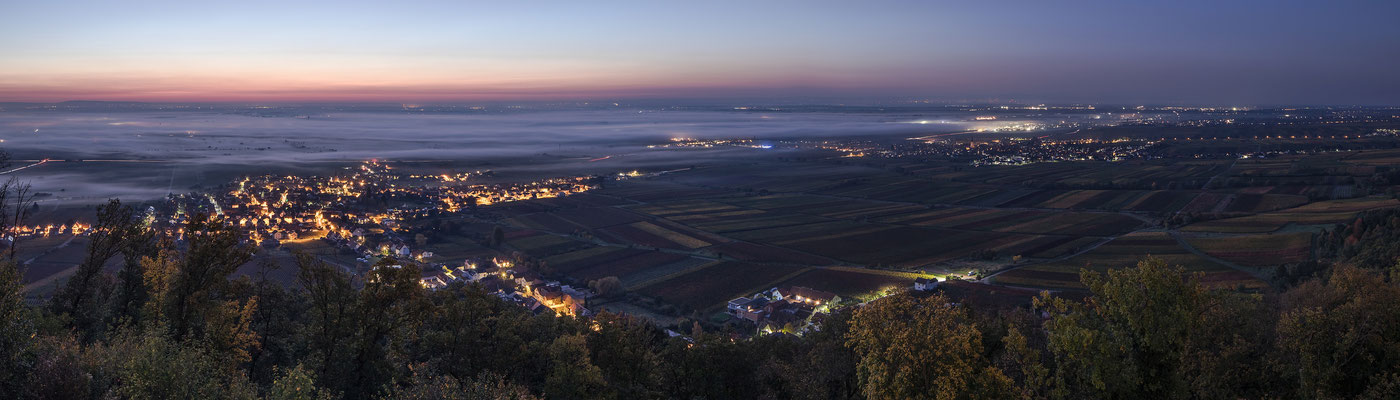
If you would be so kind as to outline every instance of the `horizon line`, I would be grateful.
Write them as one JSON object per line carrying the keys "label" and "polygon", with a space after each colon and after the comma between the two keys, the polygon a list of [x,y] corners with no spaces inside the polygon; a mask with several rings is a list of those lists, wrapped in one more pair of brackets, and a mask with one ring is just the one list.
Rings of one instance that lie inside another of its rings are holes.
{"label": "horizon line", "polygon": [[0,104],[55,105],[72,103],[155,105],[205,105],[238,106],[273,105],[284,106],[343,105],[378,106],[397,106],[409,108],[520,104],[543,105],[589,105],[622,107],[639,106],[655,106],[661,103],[673,102],[672,106],[731,106],[739,104],[782,106],[866,107],[875,106],[902,107],[959,107],[999,106],[1096,107],[1137,107],[1242,108],[1235,111],[1250,111],[1254,109],[1299,108],[1307,109],[1322,108],[1400,108],[1400,104],[1332,103],[1278,103],[1272,104],[1217,102],[1187,102],[1169,101],[1147,102],[1111,101],[1048,101],[988,98],[980,99],[946,100],[908,96],[679,96],[675,97],[596,97],[584,98],[568,97],[513,99],[505,98],[413,101],[409,100],[295,99],[288,100],[268,99],[180,100],[167,99],[153,100],[93,99],[77,98],[62,100],[22,100],[0,99]]}

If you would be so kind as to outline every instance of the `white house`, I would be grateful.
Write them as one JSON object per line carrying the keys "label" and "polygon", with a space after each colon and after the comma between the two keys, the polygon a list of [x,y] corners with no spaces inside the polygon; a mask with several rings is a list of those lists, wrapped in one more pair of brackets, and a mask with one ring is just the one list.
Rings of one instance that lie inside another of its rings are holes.
{"label": "white house", "polygon": [[926,291],[935,289],[938,286],[939,282],[936,278],[919,278],[914,281],[914,290],[921,291]]}

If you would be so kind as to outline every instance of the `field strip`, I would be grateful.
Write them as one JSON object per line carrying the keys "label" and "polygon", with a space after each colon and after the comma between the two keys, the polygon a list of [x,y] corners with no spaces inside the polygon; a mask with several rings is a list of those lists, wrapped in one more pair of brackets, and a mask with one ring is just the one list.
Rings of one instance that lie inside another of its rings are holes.
{"label": "field strip", "polygon": [[1126,236],[1134,233],[1143,232],[1150,228],[1144,228],[1126,234],[1112,237],[1108,237],[1098,240],[1097,242],[1078,251],[1058,257],[1042,261],[1010,266],[1006,267],[979,280],[979,282],[991,284],[995,284],[995,277],[1003,273],[1010,271],[1038,265],[1043,265],[1055,263],[1069,259],[1092,251],[1120,237]]}
{"label": "field strip", "polygon": [[638,283],[626,289],[629,291],[633,291],[642,289],[648,286],[675,278],[685,274],[702,270],[721,263],[721,261],[717,261],[707,263],[691,268],[678,271],[659,277]]}
{"label": "field strip", "polygon": [[884,224],[870,224],[870,226],[849,229],[826,235],[810,236],[772,242],[771,245],[785,246],[798,243],[821,240],[827,240],[838,239],[846,237],[876,233],[889,230],[894,228],[893,226]]}
{"label": "field strip", "polygon": [[934,276],[930,274],[923,274],[911,272],[883,270],[857,267],[837,266],[818,266],[813,268],[834,270],[848,272],[871,274],[913,279],[922,278],[926,278]]}
{"label": "field strip", "polygon": [[59,279],[65,278],[77,272],[78,266],[74,266],[53,274],[26,285],[23,286],[22,291],[27,292],[40,288]]}
{"label": "field strip", "polygon": [[711,243],[656,225],[646,221],[642,221],[628,225],[640,230],[663,238],[691,249],[703,247],[711,245]]}
{"label": "field strip", "polygon": [[1176,240],[1179,245],[1190,253],[1203,258],[1206,260],[1222,265],[1234,270],[1245,273],[1271,287],[1273,287],[1272,280],[1264,276],[1256,269],[1242,266],[1234,263],[1208,254],[1194,247],[1178,232],[1174,231],[1167,232],[1171,238]]}
{"label": "field strip", "polygon": [[[952,207],[976,209],[1008,210],[1015,211],[1038,211],[1061,212],[1067,211],[1064,209],[1040,207],[1005,207],[983,206],[953,203],[940,203],[938,202],[926,203],[886,200],[869,199],[831,194],[817,193],[807,193],[807,195],[814,196],[848,199],[878,202],[921,205],[931,207]],[[1088,209],[1074,212],[1088,213],[1118,214],[1128,216],[1147,223],[1155,222],[1153,220],[1143,215],[1139,212],[1106,210],[1100,209]],[[962,230],[975,231],[971,229],[964,229]]]}

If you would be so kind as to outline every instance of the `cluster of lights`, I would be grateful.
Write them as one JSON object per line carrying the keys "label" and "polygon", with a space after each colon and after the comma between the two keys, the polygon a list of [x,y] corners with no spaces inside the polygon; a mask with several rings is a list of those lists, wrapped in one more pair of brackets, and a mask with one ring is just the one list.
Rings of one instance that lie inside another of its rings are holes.
{"label": "cluster of lights", "polygon": [[[339,237],[364,245],[364,237],[353,233],[361,228],[379,232],[401,229],[403,221],[435,211],[456,212],[473,205],[481,206],[523,200],[565,196],[594,189],[595,181],[590,177],[552,178],[528,182],[487,184],[474,182],[473,178],[489,175],[490,171],[455,172],[430,175],[401,174],[376,159],[346,169],[346,173],[333,176],[274,176],[244,177],[233,182],[226,192],[172,197],[174,212],[158,221],[169,222],[169,233],[180,234],[187,219],[185,209],[191,207],[204,209],[215,217],[242,229],[249,240],[259,244],[273,238],[279,241],[317,239],[333,233]],[[422,208],[406,209],[364,210],[362,199],[388,195],[419,199],[433,205]],[[49,232],[72,231],[74,227],[34,227],[20,230],[28,234]],[[620,173],[617,179],[644,176],[638,171]],[[88,228],[77,224],[79,230]]]}

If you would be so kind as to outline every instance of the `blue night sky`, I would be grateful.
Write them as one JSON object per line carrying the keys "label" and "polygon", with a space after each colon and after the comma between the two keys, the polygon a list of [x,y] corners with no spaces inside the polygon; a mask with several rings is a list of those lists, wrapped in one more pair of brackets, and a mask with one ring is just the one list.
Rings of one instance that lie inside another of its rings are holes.
{"label": "blue night sky", "polygon": [[117,100],[190,101],[370,101],[439,102],[507,99],[796,97],[851,98],[924,98],[947,101],[1006,100],[1057,102],[1108,102],[1250,104],[1400,104],[1400,1],[1103,1],[963,2],[897,1],[397,2],[294,1],[260,2],[30,1],[5,4],[0,21],[0,101]]}

